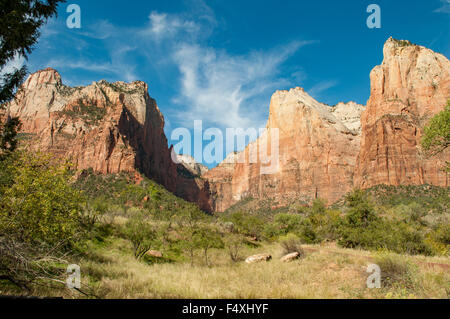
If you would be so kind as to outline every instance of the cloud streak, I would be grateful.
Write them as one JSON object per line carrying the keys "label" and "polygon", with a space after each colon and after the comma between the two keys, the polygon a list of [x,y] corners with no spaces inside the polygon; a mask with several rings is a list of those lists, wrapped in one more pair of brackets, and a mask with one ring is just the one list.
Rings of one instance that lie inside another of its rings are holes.
{"label": "cloud streak", "polygon": [[265,107],[268,102],[259,100],[258,96],[286,84],[287,80],[278,77],[278,68],[302,46],[307,42],[293,42],[281,48],[267,52],[252,52],[245,55],[237,56],[230,55],[226,52],[216,50],[210,47],[204,47],[197,45],[182,45],[173,56],[181,74],[181,89],[180,94],[174,101],[179,104],[188,102],[188,108],[177,116],[185,122],[192,122],[196,120],[203,120],[215,126],[228,127],[261,127],[264,119],[257,115],[263,113],[257,110]]}
{"label": "cloud streak", "polygon": [[[175,81],[177,88],[172,97],[168,113],[173,115],[172,124],[193,127],[193,120],[203,120],[205,126],[226,127],[260,127],[265,125],[268,97],[274,91],[306,77],[302,69],[288,78],[281,77],[279,71],[283,64],[302,47],[313,42],[295,41],[264,51],[252,51],[237,55],[211,46],[208,41],[218,25],[214,12],[203,0],[192,1],[191,11],[175,14],[153,11],[149,13],[147,23],[139,27],[118,27],[106,20],[101,20],[92,27],[86,27],[76,33],[68,31],[62,24],[51,23],[43,32],[45,43],[51,46],[63,33],[65,42],[71,42],[75,49],[69,59],[64,51],[50,58],[45,65],[63,70],[95,72],[96,79],[100,76],[129,81],[145,78],[149,69],[175,76],[171,83]],[[106,53],[95,57],[88,54],[91,47],[98,47]],[[59,52],[54,48],[46,47],[46,51]],[[320,94],[320,88],[314,88]]]}
{"label": "cloud streak", "polygon": [[442,6],[434,11],[434,12],[439,13],[443,13],[450,14],[450,0],[441,0]]}
{"label": "cloud streak", "polygon": [[330,81],[326,81],[320,82],[312,87],[312,88],[308,90],[308,93],[313,97],[316,99],[320,98],[321,94],[326,91],[338,85],[338,82],[333,80],[328,80]]}

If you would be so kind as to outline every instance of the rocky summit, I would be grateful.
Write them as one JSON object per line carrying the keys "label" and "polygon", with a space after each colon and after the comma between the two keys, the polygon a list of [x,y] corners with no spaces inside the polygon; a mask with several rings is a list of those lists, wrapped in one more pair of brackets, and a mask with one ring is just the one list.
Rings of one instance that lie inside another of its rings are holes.
{"label": "rocky summit", "polygon": [[380,184],[393,185],[415,185],[430,184],[438,186],[448,186],[448,175],[441,169],[450,157],[449,150],[437,156],[426,158],[420,150],[420,141],[423,134],[423,128],[432,117],[443,110],[450,97],[450,62],[446,57],[422,46],[414,45],[408,41],[400,41],[390,38],[384,46],[384,60],[382,64],[374,68],[370,75],[371,83],[371,95],[362,118],[362,139],[355,172],[355,186],[365,188]]}
{"label": "rocky summit", "polygon": [[[317,101],[300,88],[296,88],[289,91],[278,91],[272,96],[269,119],[266,130],[269,134],[263,134],[255,144],[263,145],[272,143],[267,138],[272,130],[278,130],[279,139],[278,164],[275,171],[269,174],[262,174],[260,169],[266,165],[260,161],[252,162],[249,159],[251,145],[241,154],[233,155],[234,158],[244,157],[244,161],[237,161],[231,168],[228,162],[211,170],[204,176],[210,181],[211,189],[216,196],[213,201],[214,210],[222,211],[238,201],[248,197],[260,199],[269,198],[275,199],[280,203],[286,203],[294,199],[309,202],[317,198],[324,198],[332,202],[337,200],[352,189],[354,173],[360,142],[360,117],[364,107],[355,103],[340,104],[333,108]],[[274,155],[269,146],[269,155]]]}
{"label": "rocky summit", "polygon": [[[430,118],[443,110],[450,97],[450,63],[446,57],[424,47],[391,38],[384,44],[384,62],[370,73],[371,95],[366,108],[355,103],[340,103],[333,107],[319,103],[300,88],[276,92],[272,98],[267,130],[278,128],[280,132],[279,152],[280,156],[279,166],[276,172],[270,175],[260,175],[261,163],[237,163],[232,167],[228,164],[221,165],[206,174],[211,183],[211,189],[215,191],[212,204],[216,210],[223,211],[241,199],[248,197],[259,199],[271,198],[282,204],[296,199],[309,202],[315,198],[321,198],[333,203],[353,188],[369,188],[378,184],[395,185],[416,185],[429,184],[439,186],[448,186],[448,175],[441,169],[450,157],[448,151],[428,159],[420,150],[420,142],[424,127]],[[258,141],[263,144],[267,141]]]}
{"label": "rocky summit", "polygon": [[127,84],[123,82],[109,83],[105,81],[95,82],[88,86],[72,88],[64,85],[58,71],[51,69],[46,69],[33,74],[26,80],[14,101],[8,106],[10,115],[19,117],[22,123],[22,135],[32,149],[50,153],[62,158],[68,158],[78,170],[91,168],[100,173],[111,174],[122,172],[135,172],[138,180],[140,173],[161,184],[170,191],[186,199],[197,202],[204,210],[212,210],[208,205],[208,194],[200,194],[206,188],[203,180],[199,180],[192,172],[181,163],[172,162],[171,154],[164,131],[164,119],[154,99],[149,96],[147,84],[139,81]]}
{"label": "rocky summit", "polygon": [[[275,92],[270,103],[270,113],[265,132],[242,152],[230,154],[223,163],[210,171],[187,156],[177,156],[174,162],[164,131],[164,119],[155,101],[149,96],[147,84],[142,82],[124,83],[93,82],[90,86],[73,88],[64,85],[57,71],[48,69],[32,74],[23,85],[16,98],[9,106],[10,115],[19,117],[23,124],[22,136],[33,148],[71,159],[77,169],[91,168],[103,174],[125,171],[137,172],[155,180],[180,197],[196,203],[206,211],[223,211],[244,198],[272,199],[281,204],[296,200],[310,202],[316,198],[324,198],[330,205],[355,187],[368,188],[379,184],[396,185],[414,185],[429,184],[448,187],[448,176],[441,168],[449,157],[449,150],[432,158],[426,158],[419,147],[424,127],[431,117],[443,110],[450,96],[450,63],[446,57],[420,46],[390,38],[384,46],[384,59],[381,65],[374,68],[370,75],[372,93],[366,107],[352,102],[338,104],[332,107],[316,101],[301,88]],[[277,164],[269,174],[262,172],[267,163],[250,160],[251,150],[267,144],[267,155],[278,155]],[[276,153],[269,137],[276,131],[279,137]]]}

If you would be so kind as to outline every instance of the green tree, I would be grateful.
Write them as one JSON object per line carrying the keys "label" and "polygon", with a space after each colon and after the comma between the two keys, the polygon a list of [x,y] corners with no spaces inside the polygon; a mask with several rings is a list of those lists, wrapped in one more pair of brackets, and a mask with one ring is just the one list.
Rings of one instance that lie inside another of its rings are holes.
{"label": "green tree", "polygon": [[84,200],[81,192],[73,189],[69,182],[71,176],[67,165],[63,165],[57,161],[51,160],[50,156],[38,154],[31,154],[23,152],[16,159],[10,161],[6,171],[12,175],[8,182],[2,186],[0,204],[0,234],[12,235],[23,242],[45,242],[51,244],[63,243],[67,245],[73,242],[81,231],[80,214]]}
{"label": "green tree", "polygon": [[[8,70],[9,63],[17,58],[27,59],[38,39],[40,35],[39,30],[47,20],[56,14],[58,4],[64,2],[64,0],[0,0],[0,75],[0,104],[1,108],[14,97],[15,92],[20,86],[27,72],[26,67],[16,68],[12,70]],[[7,116],[0,119],[0,153],[9,152],[14,150],[17,144],[16,140],[17,130],[19,123],[18,119]]]}
{"label": "green tree", "polygon": [[[426,151],[427,155],[431,157],[443,152],[450,146],[450,100],[449,100],[445,109],[430,120],[429,124],[425,127],[424,131],[424,135],[422,141],[422,148]],[[450,173],[450,162],[447,162],[445,170]]]}
{"label": "green tree", "polygon": [[196,247],[203,250],[206,265],[210,264],[209,263],[208,258],[208,250],[215,248],[223,248],[224,244],[222,240],[221,235],[218,231],[209,227],[201,227],[195,231],[193,236],[194,242]]}
{"label": "green tree", "polygon": [[188,254],[192,265],[194,264],[194,258],[195,250],[201,248],[202,235],[199,230],[202,228],[204,223],[211,219],[206,214],[202,212],[193,204],[189,204],[176,215],[175,216],[178,227],[179,232],[182,238],[181,244],[181,248]]}
{"label": "green tree", "polygon": [[143,214],[141,214],[132,217],[125,225],[124,233],[127,239],[130,240],[133,245],[135,258],[139,260],[143,258],[147,252],[154,248],[159,247],[157,232],[154,226],[150,224]]}
{"label": "green tree", "polygon": [[254,215],[250,213],[240,212],[233,212],[228,216],[224,217],[224,221],[232,223],[235,231],[246,236],[256,237],[254,238],[260,239],[265,228],[264,222],[260,216]]}
{"label": "green tree", "polygon": [[41,286],[46,279],[50,283],[63,278],[64,274],[61,265],[68,264],[67,258],[72,254],[68,254],[86,233],[81,212],[84,205],[84,199],[81,192],[73,189],[69,181],[71,177],[67,166],[46,156],[17,151],[0,162],[0,280],[5,280],[23,289],[27,289],[39,278]]}

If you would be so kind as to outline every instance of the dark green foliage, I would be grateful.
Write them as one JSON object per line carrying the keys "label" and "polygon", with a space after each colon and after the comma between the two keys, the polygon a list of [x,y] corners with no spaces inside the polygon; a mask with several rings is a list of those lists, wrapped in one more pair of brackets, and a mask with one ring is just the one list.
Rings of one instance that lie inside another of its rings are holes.
{"label": "dark green foliage", "polygon": [[21,125],[18,118],[10,118],[5,121],[0,128],[0,151],[1,149],[0,157],[4,157],[9,155],[16,150],[18,144],[18,140],[16,138]]}
{"label": "dark green foliage", "polygon": [[82,119],[86,124],[91,126],[99,123],[105,116],[107,112],[105,108],[99,107],[95,105],[85,104],[81,98],[78,102],[78,105],[74,106],[72,110],[64,110],[57,113],[61,116],[65,116],[71,118],[72,120],[77,119]]}
{"label": "dark green foliage", "polygon": [[299,253],[300,256],[304,256],[305,253],[301,246],[301,240],[296,236],[292,234],[288,234],[287,236],[283,237],[280,238],[280,245],[282,246],[283,250],[283,254],[286,255],[292,253]]}
{"label": "dark green foliage", "polygon": [[257,215],[243,212],[235,212],[228,215],[223,215],[222,220],[226,222],[231,222],[235,231],[243,235],[256,238],[258,240],[262,239],[263,235],[264,226],[264,219]]}
{"label": "dark green foliage", "polygon": [[[450,100],[449,100],[444,110],[431,119],[428,125],[424,129],[424,135],[422,139],[422,148],[424,149],[428,156],[433,156],[441,153],[445,151],[450,145]],[[445,170],[450,171],[450,164],[448,161]]]}
{"label": "dark green foliage", "polygon": [[187,207],[194,207],[199,212],[201,211],[193,205],[177,197],[160,185],[149,179],[145,178],[141,183],[137,184],[136,183],[134,174],[123,172],[119,174],[112,174],[104,175],[95,173],[91,168],[82,172],[74,185],[78,189],[82,190],[87,197],[91,200],[100,200],[106,203],[110,206],[117,205],[125,208],[134,207],[138,207],[152,210],[156,217],[165,219],[174,213],[183,211]]}
{"label": "dark green foliage", "polygon": [[[334,241],[343,247],[373,250],[386,249],[401,253],[431,255],[435,254],[448,255],[449,223],[449,195],[448,188],[441,188],[428,185],[416,186],[399,186],[399,187],[380,185],[368,190],[355,190],[347,195],[343,200],[331,207],[326,207],[323,201],[317,200],[309,207],[295,204],[289,207],[279,208],[275,211],[269,209],[266,213],[260,215],[242,210],[238,212],[225,214],[222,218],[226,216],[228,221],[234,220],[233,224],[238,225],[237,232],[248,236],[249,232],[246,221],[256,216],[264,226],[260,238],[273,240],[277,240],[281,237],[292,234],[298,237],[302,243],[315,244],[327,241]],[[241,206],[239,202],[235,207]]]}
{"label": "dark green foliage", "polygon": [[366,191],[366,196],[370,196],[374,201],[377,206],[386,207],[392,207],[400,205],[407,205],[414,204],[419,206],[421,211],[427,214],[432,213],[443,213],[448,212],[450,206],[449,189],[448,187],[444,188],[430,185],[412,186],[396,186],[378,185]]}
{"label": "dark green foliage", "polygon": [[346,197],[349,210],[342,223],[339,228],[339,244],[348,248],[379,249],[385,248],[396,252],[414,254],[423,254],[428,255],[432,254],[432,249],[425,244],[423,235],[416,229],[398,218],[390,219],[381,217],[376,211],[375,207],[370,201],[367,196],[358,189]]}

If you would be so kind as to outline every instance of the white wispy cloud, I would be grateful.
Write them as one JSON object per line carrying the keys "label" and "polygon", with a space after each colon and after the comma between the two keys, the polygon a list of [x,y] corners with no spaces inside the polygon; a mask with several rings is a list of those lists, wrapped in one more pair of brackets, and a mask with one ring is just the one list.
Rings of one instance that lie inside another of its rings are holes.
{"label": "white wispy cloud", "polygon": [[450,14],[450,0],[440,0],[442,4],[442,6],[434,11],[434,12],[441,13],[445,13]]}
{"label": "white wispy cloud", "polygon": [[200,26],[195,23],[194,21],[184,20],[179,17],[175,15],[169,15],[165,13],[160,13],[154,10],[149,16],[149,24],[147,28],[143,29],[140,33],[141,35],[150,37],[152,39],[157,40],[161,40],[167,38],[171,38],[178,35],[179,33],[190,34],[197,34],[200,30]]}
{"label": "white wispy cloud", "polygon": [[183,45],[174,53],[174,58],[182,75],[180,95],[175,99],[176,103],[190,105],[185,111],[179,113],[178,117],[186,122],[197,120],[203,120],[213,125],[228,127],[260,127],[264,120],[262,109],[267,108],[268,101],[263,102],[258,99],[259,95],[265,92],[272,91],[287,83],[286,79],[279,78],[278,67],[307,42],[294,42],[281,48],[268,52],[251,52],[246,55],[234,56],[222,51],[218,51],[213,48],[196,45]]}
{"label": "white wispy cloud", "polygon": [[131,82],[136,80],[139,78],[135,73],[135,66],[126,62],[126,57],[128,53],[133,51],[133,48],[128,46],[123,46],[111,53],[110,61],[100,62],[93,61],[85,58],[75,59],[53,58],[47,62],[47,65],[58,70],[83,70],[96,73],[101,73],[113,75],[120,78],[125,81]]}
{"label": "white wispy cloud", "polygon": [[308,90],[307,90],[310,95],[316,99],[320,98],[322,93],[338,85],[338,82],[333,80],[328,80],[330,81],[323,81],[318,83]]}
{"label": "white wispy cloud", "polygon": [[[219,24],[212,9],[203,0],[192,0],[190,11],[175,14],[153,11],[149,13],[147,23],[140,27],[118,27],[106,20],[100,20],[97,24],[83,27],[79,32],[59,31],[64,35],[65,41],[71,41],[79,53],[69,59],[62,53],[47,60],[47,65],[62,70],[84,70],[108,75],[131,82],[143,77],[143,63],[148,71],[150,65],[158,72],[164,73],[165,68],[171,70],[171,74],[179,74],[178,78],[169,79],[180,87],[174,95],[167,114],[173,115],[172,124],[193,127],[193,120],[203,120],[205,125],[219,127],[264,127],[269,103],[266,97],[276,90],[307,78],[305,73],[301,68],[286,78],[280,77],[281,66],[303,46],[313,42],[295,41],[269,50],[251,51],[238,55],[211,46],[208,40]],[[85,53],[85,46],[93,43],[106,51],[100,56],[91,56]],[[48,30],[44,30],[46,41],[58,36],[57,26],[49,25]],[[59,28],[64,28],[60,23]]]}

